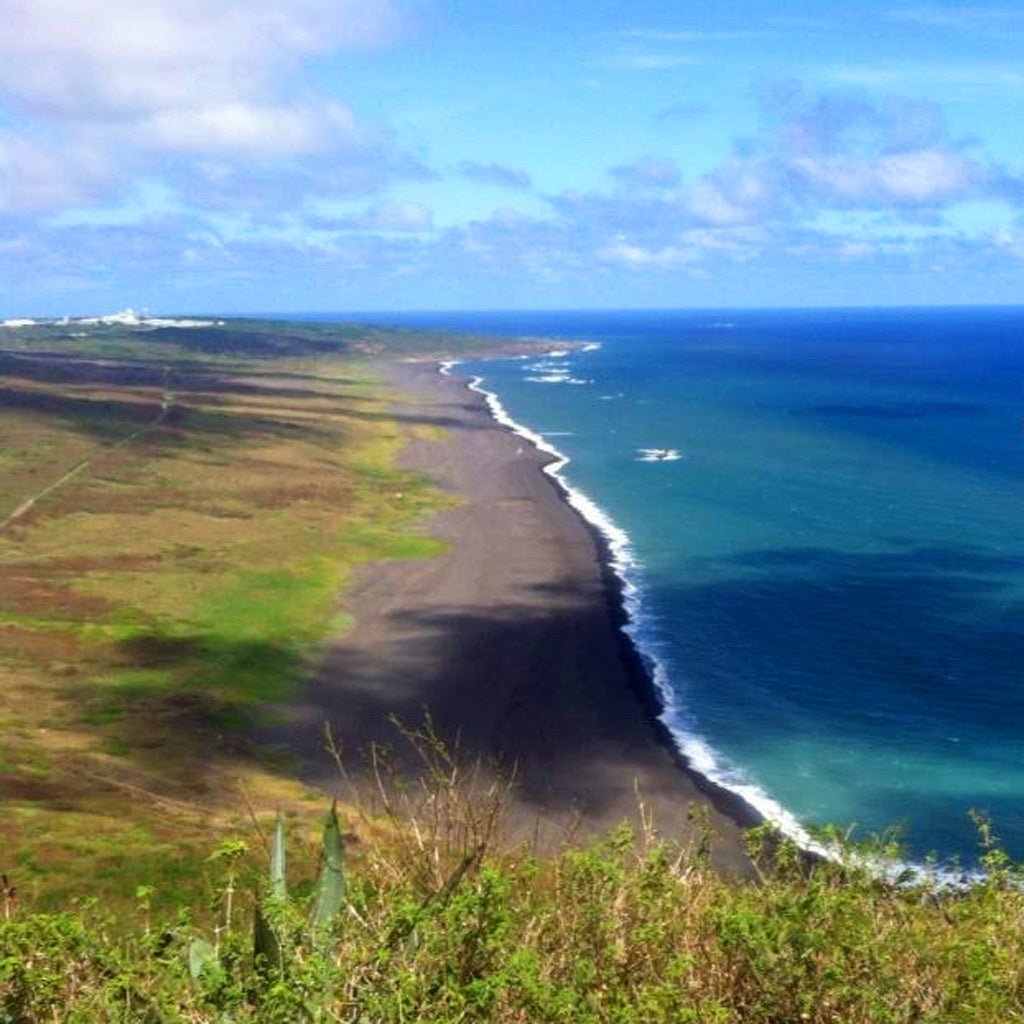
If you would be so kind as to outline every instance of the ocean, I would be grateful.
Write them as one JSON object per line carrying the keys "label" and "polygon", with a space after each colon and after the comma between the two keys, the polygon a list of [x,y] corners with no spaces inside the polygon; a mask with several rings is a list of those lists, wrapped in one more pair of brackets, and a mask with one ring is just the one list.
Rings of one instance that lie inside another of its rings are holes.
{"label": "ocean", "polygon": [[909,858],[975,863],[979,833],[968,812],[985,813],[1011,856],[1024,855],[1024,308],[975,309],[376,314],[379,322],[590,342],[586,350],[536,359],[465,362],[456,371],[477,378],[510,419],[536,433],[569,461],[558,472],[591,518],[615,539],[636,642],[655,669],[666,699],[666,721],[696,768],[738,792],[794,834],[825,823],[856,827],[857,836],[898,828]]}

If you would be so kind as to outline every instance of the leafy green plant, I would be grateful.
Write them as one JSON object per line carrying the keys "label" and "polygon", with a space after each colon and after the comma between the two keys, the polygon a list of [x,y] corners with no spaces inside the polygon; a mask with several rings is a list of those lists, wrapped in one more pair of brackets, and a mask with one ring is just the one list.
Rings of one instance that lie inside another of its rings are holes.
{"label": "leafy green plant", "polygon": [[[753,879],[726,878],[711,871],[705,849],[660,840],[650,829],[618,828],[602,840],[543,857],[528,849],[484,844],[467,823],[488,818],[478,804],[467,819],[453,793],[436,830],[423,817],[370,819],[349,865],[335,807],[323,822],[316,875],[290,886],[285,854],[303,859],[279,818],[268,840],[268,866],[257,866],[261,882],[250,903],[248,847],[237,841],[221,844],[209,861],[220,877],[213,932],[197,939],[192,907],[169,919],[149,909],[149,894],[138,894],[136,925],[114,921],[96,900],[53,914],[33,913],[20,896],[0,925],[0,1024],[188,1021],[197,1024],[287,1024],[328,1021],[532,1024],[983,1024],[1024,1021],[1024,885],[985,821],[979,825],[988,874],[971,887],[947,888],[925,875],[899,885],[865,867],[893,848],[887,836],[855,846],[840,832],[834,838],[847,861],[808,860],[791,843],[763,828],[751,837],[760,873]],[[277,944],[276,960],[254,953],[250,914],[262,915]]]}
{"label": "leafy green plant", "polygon": [[287,877],[287,851],[284,818],[278,813],[270,842],[269,867],[253,902],[251,971],[246,965],[241,933],[232,924],[238,860],[246,846],[237,842],[222,844],[214,857],[228,865],[223,903],[224,921],[218,927],[214,944],[201,937],[192,938],[185,950],[189,977],[208,1003],[229,1014],[247,1001],[277,1005],[283,1002],[289,1014],[315,1018],[318,1001],[307,979],[312,965],[316,974],[326,963],[324,956],[345,906],[346,886],[343,837],[335,803],[331,806],[323,823],[319,870],[310,899],[290,896]]}

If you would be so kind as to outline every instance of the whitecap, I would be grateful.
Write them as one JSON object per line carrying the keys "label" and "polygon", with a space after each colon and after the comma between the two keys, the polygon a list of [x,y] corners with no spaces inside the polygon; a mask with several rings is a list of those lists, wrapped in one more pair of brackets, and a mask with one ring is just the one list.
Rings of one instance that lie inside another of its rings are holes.
{"label": "whitecap", "polygon": [[642,448],[637,450],[636,461],[647,462],[669,462],[681,460],[684,456],[675,448]]}

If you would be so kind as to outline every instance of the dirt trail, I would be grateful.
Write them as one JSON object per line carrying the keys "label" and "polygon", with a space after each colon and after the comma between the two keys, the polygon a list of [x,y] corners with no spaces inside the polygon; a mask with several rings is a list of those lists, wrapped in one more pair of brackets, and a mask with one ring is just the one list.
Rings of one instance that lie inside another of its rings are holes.
{"label": "dirt trail", "polygon": [[79,476],[97,462],[111,453],[127,446],[149,433],[163,423],[174,403],[176,393],[170,386],[171,370],[165,369],[164,389],[158,414],[153,419],[114,444],[100,447],[94,455],[80,461],[54,481],[15,508],[7,517],[0,521],[0,531],[4,530],[26,514],[41,501]]}

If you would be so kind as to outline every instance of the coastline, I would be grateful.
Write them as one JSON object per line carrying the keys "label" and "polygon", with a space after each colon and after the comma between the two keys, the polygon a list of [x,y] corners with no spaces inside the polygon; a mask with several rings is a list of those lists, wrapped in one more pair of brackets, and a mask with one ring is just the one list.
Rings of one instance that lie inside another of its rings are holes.
{"label": "coastline", "polygon": [[[798,846],[809,864],[822,860],[843,860],[840,849],[813,836],[788,809],[762,790],[724,768],[703,738],[679,720],[664,667],[656,654],[646,650],[638,635],[643,617],[638,585],[630,578],[634,567],[630,537],[592,499],[560,474],[572,460],[544,436],[514,419],[495,392],[487,390],[483,376],[452,377],[462,360],[450,360],[439,365],[441,374],[481,398],[496,425],[531,443],[545,460],[539,466],[560,498],[590,533],[600,554],[600,566],[605,585],[610,617],[617,629],[630,690],[643,711],[655,741],[669,753],[677,768],[714,808],[744,830],[768,822]],[[871,868],[886,879],[938,877],[944,887],[957,889],[982,877],[976,872],[945,865],[938,868],[912,859],[877,860]],[[512,358],[501,354],[492,358]],[[473,362],[487,361],[479,356]]]}
{"label": "coastline", "polygon": [[699,842],[710,829],[712,864],[733,874],[750,872],[742,831],[762,819],[744,800],[693,771],[661,721],[662,701],[641,654],[624,628],[628,623],[625,595],[610,540],[578,511],[550,467],[558,458],[535,448],[494,418],[484,396],[456,378],[441,375],[435,363],[384,363],[381,373],[400,396],[399,419],[444,430],[444,437],[424,432],[409,442],[400,460],[403,467],[424,475],[460,500],[456,506],[431,516],[422,529],[448,543],[448,553],[422,561],[375,562],[359,570],[345,601],[356,625],[327,644],[302,697],[289,707],[275,737],[304,760],[300,770],[307,782],[337,790],[337,774],[319,752],[326,721],[338,739],[351,783],[374,788],[367,752],[385,746],[400,776],[418,775],[423,768],[392,719],[415,730],[427,713],[439,738],[496,780],[513,777],[504,819],[507,838],[555,848],[567,839],[602,835],[625,819],[652,821],[660,835]]}
{"label": "coastline", "polygon": [[[570,460],[540,435],[514,420],[503,406],[498,396],[482,387],[483,378],[452,376],[460,361],[450,360],[440,364],[441,375],[481,396],[492,417],[499,426],[529,441],[547,460],[540,465],[541,471],[548,477],[559,496],[578,516],[582,524],[590,533],[599,552],[600,568],[607,597],[609,617],[617,630],[621,646],[621,655],[631,690],[648,720],[657,743],[665,748],[678,766],[717,809],[745,829],[765,823],[766,816],[740,793],[721,784],[699,771],[686,755],[679,740],[665,720],[667,706],[665,693],[656,680],[657,667],[642,650],[629,627],[636,625],[629,597],[630,583],[627,578],[624,551],[629,543],[627,535],[600,513],[592,501],[573,489],[559,473]],[[810,852],[821,853],[804,833],[796,836]]]}

